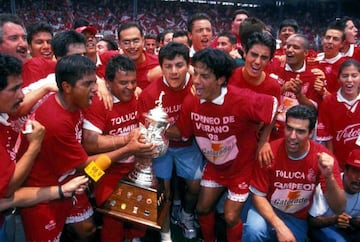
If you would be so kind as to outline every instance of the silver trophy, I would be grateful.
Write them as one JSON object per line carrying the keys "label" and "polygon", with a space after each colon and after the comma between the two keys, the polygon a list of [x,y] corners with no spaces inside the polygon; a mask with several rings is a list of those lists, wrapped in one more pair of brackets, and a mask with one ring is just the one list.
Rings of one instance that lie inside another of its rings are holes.
{"label": "silver trophy", "polygon": [[[146,142],[155,144],[158,152],[153,158],[156,158],[166,153],[169,143],[168,139],[165,136],[165,132],[169,125],[167,113],[164,110],[162,106],[162,98],[165,93],[162,91],[160,94],[159,99],[155,101],[156,107],[148,111],[148,113],[144,114],[145,118],[145,125],[140,123],[140,131],[144,134],[146,138]],[[147,187],[156,187],[156,180],[153,174],[152,167],[152,159],[137,158],[134,170],[129,173],[129,179],[135,183]]]}

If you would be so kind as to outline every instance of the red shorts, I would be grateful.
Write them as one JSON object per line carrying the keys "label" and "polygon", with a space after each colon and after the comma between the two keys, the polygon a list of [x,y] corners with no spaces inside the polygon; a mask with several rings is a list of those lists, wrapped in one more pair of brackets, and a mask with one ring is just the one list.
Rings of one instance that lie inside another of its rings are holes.
{"label": "red shorts", "polygon": [[213,163],[207,162],[205,166],[201,182],[201,186],[208,187],[226,187],[229,193],[228,196],[229,199],[235,201],[244,202],[249,194],[249,184],[252,174],[252,170],[247,169],[243,169],[237,172],[230,172],[227,170],[223,170],[219,169],[218,165],[214,165]]}
{"label": "red shorts", "polygon": [[60,239],[61,233],[66,223],[75,223],[83,221],[92,216],[93,212],[92,206],[91,206],[85,193],[76,196],[77,202],[73,205],[71,198],[59,199],[42,203],[32,207],[24,208],[21,210],[21,214],[27,241],[35,242],[50,241],[59,241]]}

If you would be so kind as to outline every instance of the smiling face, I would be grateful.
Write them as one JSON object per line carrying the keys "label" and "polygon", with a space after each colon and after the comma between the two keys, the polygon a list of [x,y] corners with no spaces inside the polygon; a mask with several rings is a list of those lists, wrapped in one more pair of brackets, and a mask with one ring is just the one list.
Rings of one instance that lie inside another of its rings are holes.
{"label": "smiling face", "polygon": [[106,41],[100,40],[96,45],[96,51],[100,54],[101,54],[106,51],[108,51],[108,45]]}
{"label": "smiling face", "polygon": [[145,39],[145,50],[149,53],[154,54],[155,52],[156,45],[156,41],[157,40],[153,39],[147,38],[149,39]]}
{"label": "smiling face", "polygon": [[81,33],[85,36],[86,40],[86,54],[90,56],[94,55],[96,52],[96,39],[94,33],[89,30],[86,30]]}
{"label": "smiling face", "polygon": [[117,70],[115,74],[114,80],[111,82],[109,81],[107,82],[112,94],[116,97],[122,102],[127,102],[131,100],[133,98],[136,87],[136,72],[134,71],[127,71]]}
{"label": "smiling face", "polygon": [[247,73],[250,77],[255,78],[260,77],[264,69],[268,64],[270,60],[270,56],[271,52],[270,48],[264,45],[260,44],[254,44],[245,54],[245,64],[244,68]]}
{"label": "smiling face", "polygon": [[202,20],[196,20],[193,22],[193,26],[192,30],[189,34],[189,38],[192,42],[193,48],[194,46],[195,51],[199,51],[205,48],[210,46],[213,35],[211,22],[205,19],[200,19]]}
{"label": "smiling face", "polygon": [[309,141],[311,134],[309,131],[309,120],[299,119],[291,117],[288,117],[285,128],[285,142],[287,154],[292,157],[296,158],[306,153],[309,147]]}
{"label": "smiling face", "polygon": [[207,67],[204,63],[200,62],[195,62],[194,65],[193,84],[195,88],[195,95],[200,99],[204,99],[209,102],[216,98],[216,97],[220,96],[222,84],[225,82],[225,77],[216,78],[216,77],[212,70]]}
{"label": "smiling face", "polygon": [[21,102],[23,101],[24,95],[21,89],[22,81],[21,76],[8,76],[7,79],[8,84],[7,85],[4,89],[0,91],[0,113],[6,113],[10,114],[16,112],[17,109]]}
{"label": "smiling face", "polygon": [[186,79],[186,75],[188,71],[188,66],[183,56],[179,55],[178,55],[172,60],[164,59],[161,67],[162,69],[163,74],[169,86],[174,90],[180,90],[184,87]]}
{"label": "smiling face", "polygon": [[303,66],[305,58],[307,54],[307,50],[305,50],[305,45],[304,40],[300,37],[294,36],[290,36],[287,40],[285,52],[286,56],[286,62],[293,70],[297,70],[299,69]]}
{"label": "smiling face", "polygon": [[142,37],[140,31],[138,28],[134,27],[130,27],[130,28],[122,30],[119,35],[119,43],[121,48],[124,52],[124,54],[137,63],[142,61],[145,57],[143,52],[144,42],[143,35]]}
{"label": "smiling face", "polygon": [[353,65],[351,65],[347,67],[344,67],[341,71],[339,75],[338,80],[341,84],[341,93],[342,95],[345,99],[350,101],[355,99],[359,94],[360,82],[360,73],[358,68]]}
{"label": "smiling face", "polygon": [[53,57],[53,52],[51,46],[52,35],[48,32],[38,32],[33,35],[31,42],[29,46],[29,49],[32,57],[43,57],[48,59],[52,59]]}
{"label": "smiling face", "polygon": [[20,59],[21,61],[25,62],[27,55],[28,46],[26,38],[26,33],[24,28],[20,25],[14,23],[8,22],[2,26],[3,35],[2,40],[0,44],[0,51],[1,53],[5,53],[16,57]]}

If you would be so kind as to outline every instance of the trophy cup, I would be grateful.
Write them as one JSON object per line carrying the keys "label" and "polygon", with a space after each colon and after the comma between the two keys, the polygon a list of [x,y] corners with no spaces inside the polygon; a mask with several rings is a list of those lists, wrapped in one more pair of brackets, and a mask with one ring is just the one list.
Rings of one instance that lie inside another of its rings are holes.
{"label": "trophy cup", "polygon": [[[98,209],[100,212],[105,213],[120,219],[126,220],[131,222],[138,223],[160,230],[166,214],[170,208],[170,202],[165,199],[164,188],[163,183],[157,182],[152,170],[152,159],[136,158],[134,169],[124,179],[120,180],[114,191],[102,207]],[[156,144],[157,154],[152,158],[156,158],[166,153],[169,143],[164,134],[169,125],[168,116],[162,107],[162,98],[165,92],[161,92],[158,100],[155,101],[156,107],[152,109],[146,114],[144,114],[145,120],[145,125],[140,123],[140,130],[145,136],[148,143]]]}

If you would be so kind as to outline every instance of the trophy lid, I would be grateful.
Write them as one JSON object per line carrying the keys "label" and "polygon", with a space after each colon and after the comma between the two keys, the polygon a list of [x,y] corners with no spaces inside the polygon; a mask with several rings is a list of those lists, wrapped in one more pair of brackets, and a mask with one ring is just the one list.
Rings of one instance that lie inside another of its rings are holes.
{"label": "trophy lid", "polygon": [[161,91],[160,95],[158,100],[155,101],[156,107],[150,110],[149,111],[149,112],[144,114],[145,117],[154,121],[161,122],[168,122],[168,115],[162,107],[162,99],[165,94],[164,91]]}

